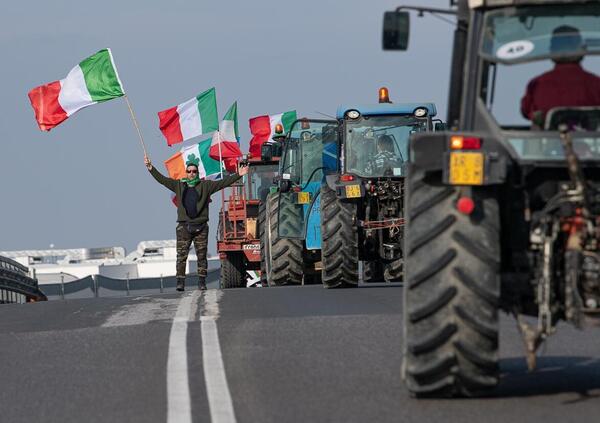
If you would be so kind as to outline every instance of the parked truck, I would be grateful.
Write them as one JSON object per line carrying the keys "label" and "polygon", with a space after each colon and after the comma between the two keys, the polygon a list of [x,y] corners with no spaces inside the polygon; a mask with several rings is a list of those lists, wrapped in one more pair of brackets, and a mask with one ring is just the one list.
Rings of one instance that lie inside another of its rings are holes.
{"label": "parked truck", "polygon": [[[593,103],[595,84],[582,85],[582,78],[558,78],[553,84],[544,86],[545,92],[534,94],[537,84],[528,82],[540,73],[540,61],[553,60],[560,69],[562,63],[576,72],[583,59],[599,70],[592,56],[600,54],[600,1],[458,0],[450,10],[433,12],[454,14],[456,18],[448,104],[448,122],[453,131],[418,134],[410,140],[406,208],[407,226],[404,306],[403,377],[410,391],[417,396],[473,396],[486,394],[498,384],[499,310],[516,316],[525,343],[528,366],[534,369],[537,347],[565,321],[579,328],[600,322],[600,300],[600,104]],[[425,12],[432,10],[420,7],[401,7],[384,15],[383,48],[401,50],[408,48],[409,9]],[[546,95],[548,107],[528,107],[528,95]],[[530,122],[520,120],[519,105]],[[504,107],[494,109],[495,99]],[[536,318],[534,325],[525,316]]]}

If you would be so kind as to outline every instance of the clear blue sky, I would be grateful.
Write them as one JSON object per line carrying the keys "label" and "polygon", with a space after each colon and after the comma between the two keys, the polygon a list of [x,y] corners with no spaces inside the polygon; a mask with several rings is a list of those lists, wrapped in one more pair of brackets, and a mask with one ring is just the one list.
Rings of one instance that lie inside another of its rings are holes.
{"label": "clear blue sky", "polygon": [[[319,116],[316,111],[334,115],[337,104],[375,102],[379,86],[388,86],[393,101],[434,101],[445,119],[450,54],[453,26],[432,17],[418,19],[413,15],[410,50],[406,53],[384,52],[381,48],[382,12],[393,9],[400,2],[383,0],[377,2],[320,0],[289,2],[270,0],[237,1],[106,1],[99,3],[59,0],[48,2],[25,0],[5,3],[0,18],[0,43],[2,51],[0,113],[0,170],[2,177],[2,209],[0,223],[0,250],[46,248],[52,243],[58,248],[123,246],[130,252],[141,240],[174,239],[176,213],[167,191],[149,176],[125,103],[120,99],[84,109],[47,134],[38,130],[26,93],[37,85],[62,78],[77,62],[105,47],[111,47],[122,80],[140,122],[152,160],[162,168],[161,162],[174,153],[159,133],[156,112],[175,105],[212,86],[216,87],[220,116],[237,99],[243,148],[246,152],[249,138],[248,117],[296,109],[299,116]],[[214,252],[219,195],[212,204],[211,248]],[[426,1],[431,6],[446,7],[448,0]]]}

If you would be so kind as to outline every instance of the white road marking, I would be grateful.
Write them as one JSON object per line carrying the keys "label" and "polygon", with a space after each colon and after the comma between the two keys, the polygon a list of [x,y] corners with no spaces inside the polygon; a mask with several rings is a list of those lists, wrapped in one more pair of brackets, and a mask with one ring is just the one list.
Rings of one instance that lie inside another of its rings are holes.
{"label": "white road marking", "polygon": [[201,325],[203,368],[211,418],[212,423],[235,423],[236,421],[233,405],[229,388],[227,382],[217,329],[216,321],[219,315],[218,299],[222,296],[222,291],[212,289],[205,292],[203,297],[204,301],[204,306],[200,317]]}
{"label": "white road marking", "polygon": [[191,423],[192,419],[191,408],[191,402],[188,377],[187,350],[187,335],[188,321],[193,320],[196,308],[195,307],[201,292],[196,290],[190,295],[186,295],[181,298],[176,314],[173,321],[170,333],[167,366],[167,423]]}

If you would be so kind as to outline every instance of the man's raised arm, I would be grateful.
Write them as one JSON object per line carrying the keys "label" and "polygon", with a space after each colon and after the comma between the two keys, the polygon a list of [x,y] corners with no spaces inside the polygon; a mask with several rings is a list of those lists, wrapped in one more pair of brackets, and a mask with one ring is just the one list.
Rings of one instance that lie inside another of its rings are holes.
{"label": "man's raised arm", "polygon": [[221,180],[217,181],[204,181],[209,184],[209,187],[211,194],[214,193],[231,185],[248,173],[248,165],[244,166],[240,166],[238,172],[238,173],[233,174],[226,177]]}
{"label": "man's raised arm", "polygon": [[177,184],[177,180],[167,177],[161,174],[152,164],[149,158],[145,155],[144,160],[145,164],[150,173],[155,179],[158,182],[164,186],[171,191],[175,192]]}

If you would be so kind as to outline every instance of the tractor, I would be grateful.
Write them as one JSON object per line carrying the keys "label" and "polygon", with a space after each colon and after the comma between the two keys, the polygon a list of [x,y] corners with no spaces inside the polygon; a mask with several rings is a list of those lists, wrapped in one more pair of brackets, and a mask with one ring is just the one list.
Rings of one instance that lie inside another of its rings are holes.
{"label": "tractor", "polygon": [[[536,350],[563,320],[577,328],[600,324],[600,100],[598,81],[588,70],[599,71],[600,37],[600,1],[458,0],[447,10],[403,6],[384,15],[383,49],[406,50],[408,43],[410,11],[453,14],[456,18],[448,104],[448,131],[418,134],[410,139],[406,187],[407,234],[406,238],[402,376],[414,396],[476,396],[489,394],[498,384],[499,310],[515,316],[524,341],[527,364],[532,371],[536,365]],[[564,77],[545,83],[563,69],[583,75],[592,82],[581,87],[581,79]],[[547,100],[530,102],[541,95]]]}
{"label": "tractor", "polygon": [[246,157],[249,167],[249,171],[243,182],[239,182],[229,187],[229,195],[222,194],[222,208],[219,214],[217,248],[221,262],[221,273],[220,284],[221,288],[236,288],[260,285],[260,267],[261,259],[259,210],[265,201],[278,169],[278,157],[270,157],[268,161],[258,157]]}
{"label": "tractor", "polygon": [[363,282],[401,282],[403,278],[403,247],[405,214],[404,209],[404,189],[408,152],[408,139],[416,133],[432,131],[444,123],[435,120],[436,109],[433,103],[408,103],[394,104],[389,101],[389,94],[387,88],[380,88],[379,93],[379,103],[368,105],[342,105],[337,109],[338,129],[338,141],[335,154],[339,159],[334,170],[326,174],[320,190],[321,202],[322,268],[322,283],[326,288],[347,287],[357,287],[359,280],[359,262],[362,262]]}
{"label": "tractor", "polygon": [[320,227],[320,190],[326,165],[332,163],[335,167],[335,156],[331,159],[327,151],[335,153],[337,133],[337,122],[333,120],[310,120],[305,118],[295,121],[283,142],[283,149],[278,180],[278,187],[270,193],[265,204],[266,220],[264,227],[265,231],[261,243],[265,249],[263,256],[264,279],[270,286],[320,283],[321,240]]}

